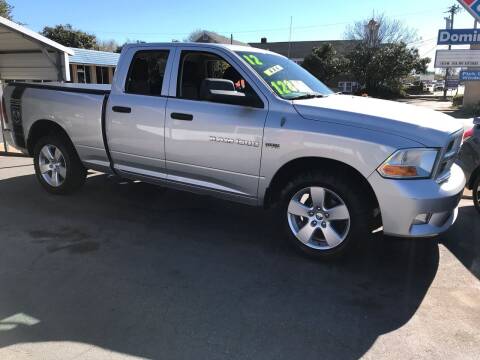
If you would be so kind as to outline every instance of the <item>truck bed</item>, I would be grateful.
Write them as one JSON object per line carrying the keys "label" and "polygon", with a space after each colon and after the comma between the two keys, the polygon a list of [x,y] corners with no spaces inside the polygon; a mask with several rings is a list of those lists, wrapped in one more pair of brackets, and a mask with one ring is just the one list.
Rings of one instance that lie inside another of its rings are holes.
{"label": "truck bed", "polygon": [[30,153],[32,149],[28,149],[28,140],[33,126],[40,121],[52,121],[62,127],[68,135],[82,160],[88,168],[103,170],[108,169],[110,164],[107,154],[104,136],[104,108],[111,89],[110,85],[94,84],[82,84],[51,82],[47,83],[12,83],[7,86],[4,92],[8,114],[15,114],[15,119],[6,125],[6,135],[11,137],[10,144],[25,153]]}

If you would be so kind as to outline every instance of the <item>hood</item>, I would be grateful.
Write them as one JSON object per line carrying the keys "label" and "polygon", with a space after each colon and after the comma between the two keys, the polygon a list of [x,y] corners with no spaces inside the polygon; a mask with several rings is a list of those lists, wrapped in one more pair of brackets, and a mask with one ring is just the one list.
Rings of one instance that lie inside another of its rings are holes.
{"label": "hood", "polygon": [[463,129],[463,123],[452,117],[439,112],[416,106],[396,102],[363,97],[343,95],[332,95],[327,97],[293,101],[294,107],[301,116],[307,119],[332,122],[359,127],[400,136],[416,141],[425,146],[438,147],[444,146],[450,135]]}

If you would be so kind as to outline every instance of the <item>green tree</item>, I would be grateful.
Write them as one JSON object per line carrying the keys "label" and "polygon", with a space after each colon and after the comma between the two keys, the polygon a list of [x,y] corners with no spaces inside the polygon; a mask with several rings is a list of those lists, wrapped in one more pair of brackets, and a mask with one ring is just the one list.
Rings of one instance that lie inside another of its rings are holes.
{"label": "green tree", "polygon": [[327,83],[334,79],[341,74],[347,72],[348,65],[348,61],[345,57],[338,54],[332,45],[333,44],[328,43],[312,50],[312,53],[306,56],[302,65],[305,69],[320,80]]}
{"label": "green tree", "polygon": [[44,27],[41,33],[44,36],[65,46],[70,47],[88,49],[98,49],[97,39],[95,35],[87,33],[77,29],[75,29],[69,24],[64,25],[57,25],[54,27]]}
{"label": "green tree", "polygon": [[14,7],[10,5],[7,1],[4,0],[0,0],[0,16],[6,18],[10,20],[13,20],[12,13]]}
{"label": "green tree", "polygon": [[366,91],[370,94],[374,95],[382,92],[389,92],[398,93],[401,88],[401,80],[413,72],[424,73],[427,71],[427,67],[431,60],[428,58],[421,58],[417,49],[408,47],[404,42],[387,44],[376,47],[371,47],[364,43],[359,44],[352,52],[347,55],[349,62],[349,68],[350,72]]}

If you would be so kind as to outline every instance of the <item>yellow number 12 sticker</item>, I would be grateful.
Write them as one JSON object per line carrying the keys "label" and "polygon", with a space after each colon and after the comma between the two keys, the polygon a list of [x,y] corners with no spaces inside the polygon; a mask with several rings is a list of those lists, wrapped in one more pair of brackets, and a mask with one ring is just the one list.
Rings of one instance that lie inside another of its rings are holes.
{"label": "yellow number 12 sticker", "polygon": [[246,54],[242,56],[244,57],[244,58],[250,65],[255,66],[255,65],[259,66],[263,65],[263,64],[258,57],[252,54]]}

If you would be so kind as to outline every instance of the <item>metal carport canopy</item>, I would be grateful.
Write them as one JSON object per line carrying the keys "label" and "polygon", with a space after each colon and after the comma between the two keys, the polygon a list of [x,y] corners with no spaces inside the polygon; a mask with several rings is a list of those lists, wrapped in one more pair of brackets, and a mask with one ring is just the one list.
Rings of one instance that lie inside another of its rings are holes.
{"label": "metal carport canopy", "polygon": [[55,42],[35,32],[0,16],[0,80],[40,80],[63,81],[70,81],[69,60],[69,55],[74,55],[74,51]]}

